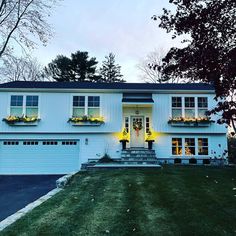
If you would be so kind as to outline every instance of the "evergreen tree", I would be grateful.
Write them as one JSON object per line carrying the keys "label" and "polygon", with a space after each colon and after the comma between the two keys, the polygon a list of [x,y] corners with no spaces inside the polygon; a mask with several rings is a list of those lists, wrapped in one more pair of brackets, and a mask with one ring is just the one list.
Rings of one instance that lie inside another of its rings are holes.
{"label": "evergreen tree", "polygon": [[109,55],[104,58],[107,60],[103,61],[102,67],[100,69],[101,82],[105,82],[109,83],[116,82],[124,82],[126,81],[122,79],[123,76],[120,71],[121,70],[121,66],[117,64],[115,64],[115,56],[113,53],[109,53]]}
{"label": "evergreen tree", "polygon": [[101,78],[99,75],[96,75],[96,66],[98,63],[95,57],[89,58],[88,53],[89,52],[85,52],[77,51],[76,53],[72,53],[70,58],[67,57],[62,55],[59,55],[50,63],[48,65],[45,69],[45,75],[50,78],[50,77],[59,82],[71,81],[72,82],[76,81],[81,82],[89,81],[90,82],[99,82]]}

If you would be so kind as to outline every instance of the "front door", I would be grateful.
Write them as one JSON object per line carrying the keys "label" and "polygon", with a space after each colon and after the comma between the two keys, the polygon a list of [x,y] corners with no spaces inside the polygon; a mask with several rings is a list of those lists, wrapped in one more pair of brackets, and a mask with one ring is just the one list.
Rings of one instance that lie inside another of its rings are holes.
{"label": "front door", "polygon": [[131,117],[131,134],[130,143],[131,147],[144,147],[144,133],[145,129],[144,124],[144,118],[139,116],[134,116],[136,117]]}

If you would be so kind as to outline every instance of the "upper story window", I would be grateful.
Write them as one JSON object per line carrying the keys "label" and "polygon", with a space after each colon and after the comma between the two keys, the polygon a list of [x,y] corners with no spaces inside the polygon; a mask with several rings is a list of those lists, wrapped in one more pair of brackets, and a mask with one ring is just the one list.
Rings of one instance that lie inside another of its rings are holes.
{"label": "upper story window", "polygon": [[98,96],[88,96],[88,115],[91,116],[95,117],[100,116],[100,97]]}
{"label": "upper story window", "polygon": [[85,115],[85,96],[73,96],[73,116],[76,117],[82,116]]}
{"label": "upper story window", "polygon": [[12,116],[16,116],[20,117],[24,115],[28,117],[37,117],[38,115],[38,96],[34,95],[25,95],[27,96],[21,95],[13,95],[11,96],[10,109],[10,115]]}
{"label": "upper story window", "polygon": [[183,117],[187,118],[206,117],[206,112],[208,109],[208,98],[206,97],[172,97],[172,118],[178,118]]}
{"label": "upper story window", "polygon": [[185,97],[185,118],[195,118],[195,98],[193,97]]}
{"label": "upper story window", "polygon": [[10,115],[15,116],[22,116],[23,114],[23,96],[21,95],[12,95],[11,98],[10,111]]}
{"label": "upper story window", "polygon": [[26,96],[26,110],[25,115],[28,117],[37,117],[38,115],[38,96],[32,95],[34,96],[29,95],[31,96]]}
{"label": "upper story window", "polygon": [[206,117],[206,113],[208,109],[208,101],[207,97],[198,97],[198,117]]}
{"label": "upper story window", "polygon": [[73,96],[73,117],[80,117],[86,115],[94,117],[99,117],[100,115],[100,96]]}
{"label": "upper story window", "polygon": [[182,98],[180,97],[172,97],[172,117],[175,118],[182,117]]}

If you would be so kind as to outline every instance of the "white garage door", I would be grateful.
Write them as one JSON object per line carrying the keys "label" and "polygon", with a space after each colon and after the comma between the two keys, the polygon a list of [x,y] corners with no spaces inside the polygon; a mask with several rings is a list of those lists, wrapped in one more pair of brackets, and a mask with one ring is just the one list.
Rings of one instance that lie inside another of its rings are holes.
{"label": "white garage door", "polygon": [[12,140],[6,140],[0,142],[0,174],[62,174],[69,173],[74,171],[78,171],[80,167],[79,156],[79,140]]}

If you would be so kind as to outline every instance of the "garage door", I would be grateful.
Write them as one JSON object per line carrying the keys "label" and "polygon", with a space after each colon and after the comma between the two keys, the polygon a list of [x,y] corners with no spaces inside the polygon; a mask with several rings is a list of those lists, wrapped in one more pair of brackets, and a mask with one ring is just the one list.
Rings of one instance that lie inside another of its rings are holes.
{"label": "garage door", "polygon": [[69,173],[74,171],[78,171],[80,167],[79,158],[79,140],[10,140],[0,141],[0,174],[62,174]]}

